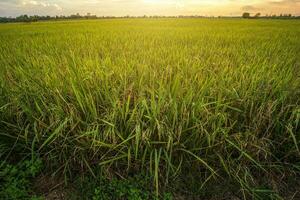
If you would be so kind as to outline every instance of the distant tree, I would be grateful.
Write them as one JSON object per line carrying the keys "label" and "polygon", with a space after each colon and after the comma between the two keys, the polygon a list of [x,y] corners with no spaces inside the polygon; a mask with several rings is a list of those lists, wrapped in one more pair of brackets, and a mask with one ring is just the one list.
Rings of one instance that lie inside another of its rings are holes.
{"label": "distant tree", "polygon": [[39,16],[35,15],[34,16],[30,16],[29,19],[31,22],[35,22],[39,20]]}
{"label": "distant tree", "polygon": [[30,17],[29,19],[28,15],[21,15],[17,17],[16,16],[16,21],[19,22],[30,22]]}
{"label": "distant tree", "polygon": [[258,18],[261,16],[261,13],[256,13],[258,14],[254,14],[256,15],[253,17]]}
{"label": "distant tree", "polygon": [[243,13],[242,17],[245,18],[250,18],[250,13],[244,12],[246,13]]}

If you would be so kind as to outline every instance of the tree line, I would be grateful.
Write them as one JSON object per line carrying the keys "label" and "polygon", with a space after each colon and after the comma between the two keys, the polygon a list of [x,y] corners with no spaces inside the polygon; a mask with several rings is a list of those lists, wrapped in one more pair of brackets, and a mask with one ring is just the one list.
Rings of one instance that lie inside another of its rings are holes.
{"label": "tree line", "polygon": [[251,19],[264,18],[279,19],[299,19],[300,17],[300,16],[294,16],[291,14],[282,14],[278,15],[274,14],[262,16],[261,13],[257,13],[252,16],[251,17],[251,13],[246,12],[242,14],[242,18]]}
{"label": "tree line", "polygon": [[[159,15],[149,16],[145,15],[141,16],[128,16],[130,15],[120,17],[112,16],[101,16],[91,15],[89,12],[88,14],[83,16],[78,13],[77,14],[66,16],[60,15],[62,16],[43,16],[35,15],[31,16],[27,15],[21,15],[17,17],[0,17],[0,23],[24,22],[34,22],[41,21],[58,20],[79,19],[99,19],[120,18],[216,18],[215,16],[211,16],[207,17],[207,16],[194,15],[190,15],[168,16],[157,16]],[[294,16],[290,14],[271,15],[267,15],[263,16],[259,13],[255,14],[252,17],[250,13],[243,13],[242,18],[246,18],[253,19],[262,18],[283,19],[300,19],[300,16]],[[218,18],[227,18],[229,17],[222,16],[218,16]]]}
{"label": "tree line", "polygon": [[86,16],[82,16],[78,14],[67,16],[62,16],[64,15],[58,16],[43,16],[35,15],[31,16],[25,15],[21,15],[17,17],[0,17],[0,23],[18,22],[35,22],[40,21],[55,20],[72,19],[94,19],[99,18],[95,15],[92,15],[88,13]]}

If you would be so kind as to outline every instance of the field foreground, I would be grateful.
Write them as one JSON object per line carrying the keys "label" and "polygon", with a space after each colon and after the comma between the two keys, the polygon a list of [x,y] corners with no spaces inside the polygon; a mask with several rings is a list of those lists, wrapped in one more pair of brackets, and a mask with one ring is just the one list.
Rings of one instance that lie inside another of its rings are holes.
{"label": "field foreground", "polygon": [[[188,19],[116,19],[107,20],[44,22],[28,24],[10,24],[0,25],[0,144],[1,170],[10,163],[39,159],[43,164],[42,174],[54,174],[63,178],[64,183],[72,182],[79,177],[93,181],[98,179],[126,181],[137,175],[142,177],[146,190],[161,198],[166,198],[166,192],[185,199],[217,199],[233,197],[240,199],[290,199],[299,197],[300,150],[300,20]],[[101,187],[93,190],[93,194],[84,193],[86,198],[105,199]],[[4,175],[0,173],[0,180],[7,180],[6,188],[11,185]],[[0,191],[0,197],[11,194]],[[134,199],[125,192],[125,199]],[[124,193],[115,198],[124,199]],[[151,198],[145,196],[137,195],[141,199]]]}

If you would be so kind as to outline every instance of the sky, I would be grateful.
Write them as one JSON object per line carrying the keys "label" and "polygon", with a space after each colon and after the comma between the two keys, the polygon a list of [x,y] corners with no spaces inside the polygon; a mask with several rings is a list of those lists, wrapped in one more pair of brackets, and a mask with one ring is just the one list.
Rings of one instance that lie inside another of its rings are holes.
{"label": "sky", "polygon": [[221,16],[239,16],[244,12],[268,14],[273,14],[290,13],[294,15],[300,15],[300,0],[0,0],[0,16],[13,17],[23,14],[34,15],[49,15],[53,16],[58,15],[69,15],[77,13],[84,15],[87,13],[91,13],[100,16],[122,16],[129,15],[133,16],[150,15],[184,15]]}

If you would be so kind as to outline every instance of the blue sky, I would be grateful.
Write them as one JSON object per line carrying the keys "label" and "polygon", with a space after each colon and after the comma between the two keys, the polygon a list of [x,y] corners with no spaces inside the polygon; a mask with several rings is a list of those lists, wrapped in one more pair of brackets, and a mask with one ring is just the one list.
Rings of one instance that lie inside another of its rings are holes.
{"label": "blue sky", "polygon": [[300,0],[218,0],[0,0],[0,16],[15,16],[23,14],[27,14],[32,15],[36,14],[41,15],[68,15],[76,13],[85,14],[89,12],[100,16],[105,15],[113,15],[117,16],[130,15],[206,15],[208,16],[213,15],[215,16],[220,15],[241,15],[241,13],[246,12],[255,13],[260,12],[264,14],[271,14],[290,13],[294,15],[300,15]]}

